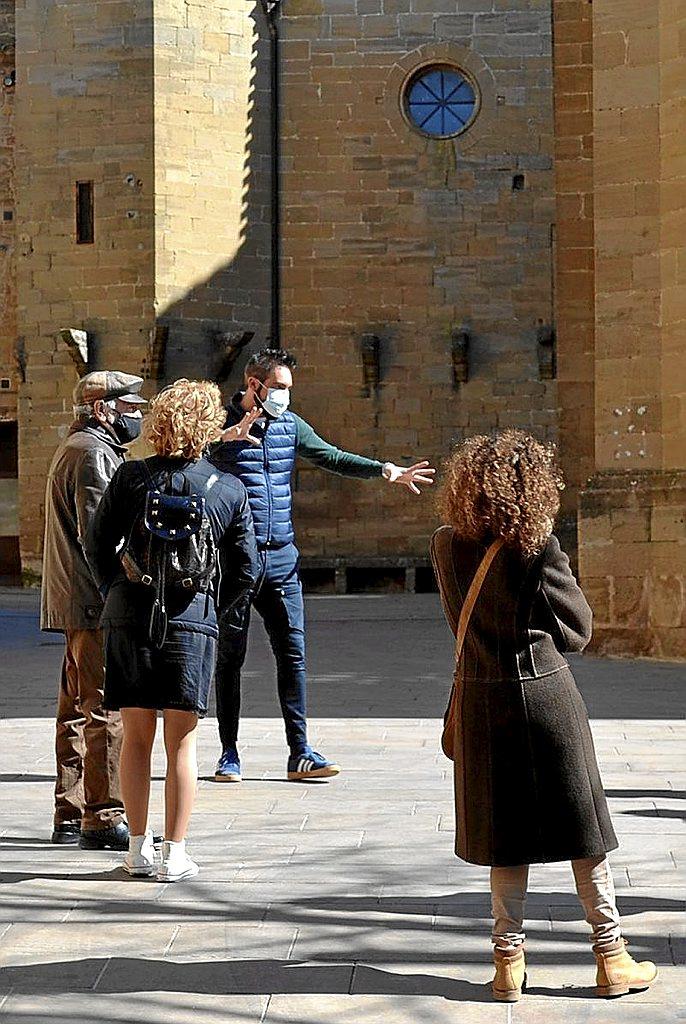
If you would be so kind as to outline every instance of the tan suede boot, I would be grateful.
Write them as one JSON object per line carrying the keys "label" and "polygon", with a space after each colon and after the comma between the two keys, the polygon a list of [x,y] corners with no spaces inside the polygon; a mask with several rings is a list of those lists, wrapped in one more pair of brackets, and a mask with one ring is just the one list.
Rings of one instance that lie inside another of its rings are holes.
{"label": "tan suede boot", "polygon": [[603,950],[594,950],[597,965],[596,984],[596,994],[603,998],[615,997],[627,994],[631,991],[639,991],[647,989],[656,978],[658,973],[655,964],[649,961],[636,962],[626,950],[626,942],[622,939],[616,944]]}
{"label": "tan suede boot", "polygon": [[512,952],[505,952],[494,948],[494,961],[496,968],[496,972],[492,985],[493,998],[498,1001],[513,1002],[518,1001],[521,997],[522,992],[526,987],[527,979],[525,969],[525,959],[523,946]]}

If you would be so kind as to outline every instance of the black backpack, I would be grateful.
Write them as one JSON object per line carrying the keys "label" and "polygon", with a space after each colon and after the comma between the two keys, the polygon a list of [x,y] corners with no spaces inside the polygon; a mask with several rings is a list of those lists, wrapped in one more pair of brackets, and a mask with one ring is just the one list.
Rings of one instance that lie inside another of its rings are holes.
{"label": "black backpack", "polygon": [[[150,642],[159,650],[165,642],[168,622],[167,601],[186,596],[190,599],[200,592],[205,592],[207,603],[218,566],[217,552],[210,521],[206,514],[204,496],[192,493],[190,483],[180,471],[166,473],[166,479],[162,485],[155,483],[146,463],[141,462],[149,486],[142,510],[136,517],[128,539],[119,556],[128,580],[153,589],[154,597],[149,627]],[[182,494],[174,493],[174,477],[179,475],[183,477]]]}

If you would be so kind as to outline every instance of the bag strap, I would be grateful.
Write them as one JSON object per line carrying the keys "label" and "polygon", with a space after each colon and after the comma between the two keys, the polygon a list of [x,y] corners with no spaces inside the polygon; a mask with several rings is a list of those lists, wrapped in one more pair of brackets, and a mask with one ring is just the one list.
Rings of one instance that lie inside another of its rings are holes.
{"label": "bag strap", "polygon": [[174,469],[166,468],[161,471],[161,479],[156,481],[151,472],[146,460],[141,460],[141,465],[145,479],[150,490],[156,490],[166,494],[171,492],[173,495],[174,481],[174,476],[180,474],[183,481],[182,488],[180,496],[189,496],[193,493],[190,482],[182,469]]}
{"label": "bag strap", "polygon": [[148,489],[152,490],[156,489],[156,484],[152,476],[151,472],[147,463],[147,460],[144,459],[140,461],[140,465],[143,473],[144,481],[148,486]]}
{"label": "bag strap", "polygon": [[503,538],[498,538],[488,548],[473,578],[462,606],[458,622],[455,649],[455,664],[459,664],[471,616],[488,571],[495,557],[504,544]]}

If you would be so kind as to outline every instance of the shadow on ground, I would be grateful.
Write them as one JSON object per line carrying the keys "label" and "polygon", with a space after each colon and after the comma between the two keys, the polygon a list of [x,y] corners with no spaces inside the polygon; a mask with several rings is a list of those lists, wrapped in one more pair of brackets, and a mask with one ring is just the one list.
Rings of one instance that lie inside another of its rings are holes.
{"label": "shadow on ground", "polygon": [[[453,644],[434,595],[418,595],[376,598],[356,597],[308,600],[309,713],[311,718],[441,718],[451,685]],[[569,659],[592,718],[682,719],[683,715],[683,665],[647,661],[575,657]],[[63,648],[60,636],[39,633],[36,607],[28,602],[19,610],[7,605],[10,599],[0,593],[0,650],[8,676],[3,698],[4,718],[53,717]],[[244,673],[242,715],[252,717],[274,717],[279,714],[273,658],[261,623],[254,621]]]}
{"label": "shadow on ground", "polygon": [[[139,992],[189,993],[206,995],[353,994],[374,994],[388,996],[433,996],[461,1002],[492,1002],[489,985],[458,979],[419,973],[402,974],[363,964],[321,964],[310,962],[269,959],[185,962],[113,957],[44,963],[38,965],[10,967],[0,971],[0,985],[11,987],[13,995],[96,991],[100,994],[124,995]],[[588,997],[594,993],[589,987],[566,987],[558,989],[540,987],[529,990],[535,994],[559,997]],[[44,1019],[52,1019],[52,1014],[47,1010]]]}

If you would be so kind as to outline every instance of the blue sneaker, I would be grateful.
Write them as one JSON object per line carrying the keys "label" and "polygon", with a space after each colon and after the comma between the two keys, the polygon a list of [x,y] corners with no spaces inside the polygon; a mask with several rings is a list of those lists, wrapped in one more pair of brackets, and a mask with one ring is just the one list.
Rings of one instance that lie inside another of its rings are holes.
{"label": "blue sneaker", "polygon": [[240,759],[235,748],[231,748],[223,751],[215,770],[214,780],[218,782],[242,782]]}
{"label": "blue sneaker", "polygon": [[312,778],[328,778],[338,775],[341,767],[329,761],[320,754],[308,747],[300,753],[291,755],[288,760],[287,771],[288,780],[302,780]]}

